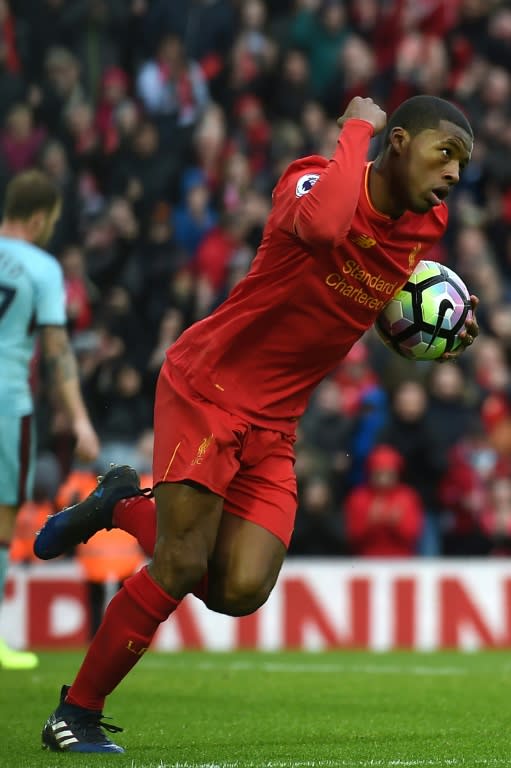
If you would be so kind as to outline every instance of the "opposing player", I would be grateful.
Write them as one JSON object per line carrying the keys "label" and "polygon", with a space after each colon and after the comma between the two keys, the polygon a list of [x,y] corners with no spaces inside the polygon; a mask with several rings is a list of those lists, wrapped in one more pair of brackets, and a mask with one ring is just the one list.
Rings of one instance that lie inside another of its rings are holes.
{"label": "opposing player", "polygon": [[[155,406],[154,476],[157,528],[152,500],[142,497],[136,474],[129,466],[111,469],[89,499],[52,517],[35,540],[35,553],[44,558],[54,557],[100,528],[116,525],[132,532],[152,558],[150,564],[128,580],[111,602],[72,686],[62,688],[60,703],[43,728],[43,745],[51,749],[87,752],[123,752],[101,731],[103,702],[146,651],[160,623],[166,620],[187,593],[199,595],[210,609],[233,616],[249,615],[266,601],[277,579],[293,529],[296,505],[293,451],[296,425],[316,384],[342,359],[412,272],[415,264],[442,235],[448,222],[445,199],[472,155],[473,133],[464,115],[448,101],[422,95],[405,102],[389,119],[381,152],[373,164],[366,161],[371,138],[386,128],[386,114],[370,98],[353,98],[339,122],[341,130],[337,148],[330,160],[315,155],[292,162],[275,187],[271,212],[251,270],[213,314],[192,326],[170,347],[158,381]],[[466,323],[463,346],[471,344],[478,332],[476,320]]]}
{"label": "opposing player", "polygon": [[[60,193],[53,183],[41,172],[35,170],[24,172],[13,178],[7,187],[0,230],[0,360],[2,368],[0,379],[0,599],[3,595],[10,544],[12,539],[17,511],[31,490],[35,444],[32,413],[33,406],[29,382],[30,364],[38,334],[50,378],[49,385],[67,410],[77,441],[77,452],[83,460],[95,459],[99,449],[98,440],[87,415],[80,391],[74,356],[69,344],[66,328],[65,298],[62,273],[58,262],[43,249],[50,238],[61,209]],[[0,667],[11,669],[30,669],[38,665],[36,654],[10,649],[2,639],[0,643]]]}

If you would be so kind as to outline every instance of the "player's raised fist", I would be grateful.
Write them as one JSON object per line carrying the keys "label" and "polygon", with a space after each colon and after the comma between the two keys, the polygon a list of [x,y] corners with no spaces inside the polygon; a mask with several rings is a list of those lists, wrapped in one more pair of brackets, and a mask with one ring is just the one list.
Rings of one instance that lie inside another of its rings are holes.
{"label": "player's raised fist", "polygon": [[373,125],[375,135],[382,131],[385,127],[387,120],[386,113],[370,98],[366,98],[355,96],[349,103],[343,115],[336,122],[341,128],[347,120],[352,118],[364,120]]}

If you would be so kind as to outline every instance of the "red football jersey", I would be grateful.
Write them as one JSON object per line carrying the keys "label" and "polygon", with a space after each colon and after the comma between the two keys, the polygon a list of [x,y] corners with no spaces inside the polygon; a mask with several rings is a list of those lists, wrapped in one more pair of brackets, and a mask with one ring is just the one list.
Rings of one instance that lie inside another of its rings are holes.
{"label": "red football jersey", "polygon": [[258,426],[290,432],[303,412],[313,389],[343,358],[357,339],[371,326],[382,309],[406,281],[416,263],[443,234],[447,221],[447,208],[444,203],[425,214],[406,212],[396,220],[374,210],[368,195],[368,181],[371,165],[366,159],[373,128],[366,120],[350,119],[342,130],[334,157],[308,156],[290,164],[273,191],[273,206],[264,231],[262,241],[248,274],[236,285],[227,299],[209,316],[189,327],[168,350],[167,361],[181,370],[195,392]]}

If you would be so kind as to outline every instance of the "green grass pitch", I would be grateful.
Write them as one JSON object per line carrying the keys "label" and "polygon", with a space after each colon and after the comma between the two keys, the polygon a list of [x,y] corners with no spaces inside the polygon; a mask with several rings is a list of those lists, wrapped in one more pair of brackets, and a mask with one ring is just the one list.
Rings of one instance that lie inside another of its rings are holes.
{"label": "green grass pitch", "polygon": [[92,755],[56,754],[40,750],[40,733],[43,722],[56,705],[61,684],[71,682],[83,655],[73,652],[43,653],[39,669],[33,672],[0,672],[1,707],[0,768],[62,768],[69,765],[78,768],[218,768],[375,768],[462,766],[473,768],[511,765],[511,657],[506,651],[467,653],[372,653],[339,651],[326,653],[210,653],[148,654],[108,700],[104,713],[126,730],[115,738],[127,749],[126,755]]}

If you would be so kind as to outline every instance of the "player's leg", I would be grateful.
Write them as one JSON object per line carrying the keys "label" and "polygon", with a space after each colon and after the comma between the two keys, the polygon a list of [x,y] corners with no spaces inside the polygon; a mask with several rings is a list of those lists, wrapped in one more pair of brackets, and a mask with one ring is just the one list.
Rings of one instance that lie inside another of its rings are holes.
{"label": "player's leg", "polygon": [[193,590],[212,610],[235,616],[247,615],[258,609],[267,599],[275,584],[287,551],[294,526],[297,503],[296,479],[294,472],[294,451],[292,438],[263,430],[252,429],[244,445],[242,456],[244,463],[227,490],[222,518],[214,551],[209,563],[207,589],[200,595],[198,589]]}
{"label": "player's leg", "polygon": [[177,600],[181,600],[201,579],[207,571],[208,563],[214,548],[222,515],[223,498],[194,482],[179,483],[160,483],[155,489],[157,520],[156,541],[152,558],[148,568],[150,575],[163,590]]}
{"label": "player's leg", "polygon": [[[14,533],[17,513],[20,506],[31,491],[34,459],[34,437],[31,416],[17,417],[12,415],[8,410],[0,415],[0,607],[4,596],[5,584],[9,563],[9,552]],[[38,657],[32,653],[12,649],[0,638],[0,668],[11,669],[32,669],[38,665]]]}
{"label": "player's leg", "polygon": [[115,687],[147,649],[160,622],[166,619],[193,585],[201,578],[207,569],[207,564],[213,550],[222,511],[222,499],[204,488],[178,483],[164,483],[156,487],[157,523],[157,538],[153,559],[149,565],[125,581],[123,587],[110,602],[101,626],[92,643],[68,696],[70,702],[89,709],[101,709],[105,698]]}
{"label": "player's leg", "polygon": [[157,525],[156,546],[151,564],[126,580],[123,586],[111,601],[72,686],[64,688],[59,706],[47,721],[43,730],[43,746],[56,751],[61,750],[88,752],[123,752],[102,733],[102,709],[106,696],[113,691],[143,655],[149,646],[159,625],[177,608],[181,599],[204,574],[213,549],[222,512],[222,498],[204,488],[180,483],[164,483],[156,487]]}
{"label": "player's leg", "polygon": [[224,511],[214,552],[209,564],[207,582],[207,593],[202,596],[208,608],[217,612],[232,616],[243,616],[254,612],[266,602],[276,582],[286,555],[287,549],[283,542],[273,534],[261,526]]}
{"label": "player's leg", "polygon": [[[101,730],[101,712],[105,698],[119,683],[147,650],[159,626],[177,607],[181,599],[204,574],[213,551],[222,514],[223,496],[239,467],[237,456],[240,446],[237,420],[235,425],[226,413],[190,393],[178,390],[171,381],[160,377],[156,398],[154,460],[153,474],[156,482],[157,531],[152,563],[127,580],[111,601],[74,682],[69,690],[65,690],[60,705],[47,722],[43,731],[43,744],[54,750],[117,752],[123,750],[106,739]],[[58,728],[63,720],[75,741],[70,744]],[[84,731],[81,724],[86,714],[94,728]]]}

